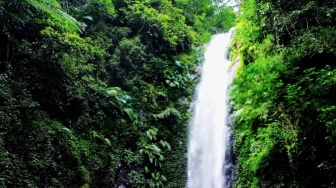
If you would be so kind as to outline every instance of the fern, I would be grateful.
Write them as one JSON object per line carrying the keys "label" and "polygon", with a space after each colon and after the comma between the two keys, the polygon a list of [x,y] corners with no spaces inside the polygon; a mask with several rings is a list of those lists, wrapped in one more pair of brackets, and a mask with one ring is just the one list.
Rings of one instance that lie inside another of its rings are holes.
{"label": "fern", "polygon": [[170,116],[174,116],[179,118],[181,115],[179,111],[174,108],[168,107],[170,108],[165,109],[165,110],[158,114],[153,114],[153,116],[156,120],[160,119],[164,119]]}

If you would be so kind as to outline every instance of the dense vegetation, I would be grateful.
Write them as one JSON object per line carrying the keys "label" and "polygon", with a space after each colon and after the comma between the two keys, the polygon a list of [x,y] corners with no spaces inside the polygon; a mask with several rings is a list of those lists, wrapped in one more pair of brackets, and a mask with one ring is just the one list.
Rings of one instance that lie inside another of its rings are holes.
{"label": "dense vegetation", "polygon": [[201,60],[198,56],[197,48],[209,40],[212,33],[228,30],[233,24],[234,14],[231,8],[218,9],[207,0],[71,0],[0,0],[0,187],[84,187],[185,187],[186,177],[186,144],[189,115],[188,110],[195,82],[190,75],[194,73]]}
{"label": "dense vegetation", "polygon": [[[215,1],[205,0],[4,0],[0,0],[0,187],[186,187],[186,146],[189,115],[188,109],[197,79],[193,79],[197,66],[202,62],[200,46],[208,41],[212,34],[228,30],[234,23],[235,16],[231,8],[217,9]],[[232,45],[231,57],[239,60],[241,64],[231,90],[231,102],[235,116],[233,127],[235,133],[234,148],[237,159],[236,180],[234,186],[239,188],[306,187],[336,188],[336,99],[334,94],[336,90],[336,4],[335,0],[244,0],[241,5],[238,19],[236,35]]]}
{"label": "dense vegetation", "polygon": [[235,113],[235,118],[233,127],[235,132],[235,153],[237,157],[237,170],[235,188],[251,188],[255,187],[266,188],[278,187],[291,188],[297,187],[304,188],[308,187],[331,188],[336,186],[336,100],[335,96],[336,88],[336,1],[332,0],[245,0],[241,6],[241,11],[238,17],[237,31],[232,46],[232,58],[240,57],[241,64],[231,91],[232,103]]}

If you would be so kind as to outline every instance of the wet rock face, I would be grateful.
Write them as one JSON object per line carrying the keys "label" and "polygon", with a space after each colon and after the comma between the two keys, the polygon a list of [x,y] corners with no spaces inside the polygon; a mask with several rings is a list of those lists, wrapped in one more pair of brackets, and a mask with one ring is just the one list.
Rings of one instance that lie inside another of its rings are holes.
{"label": "wet rock face", "polygon": [[117,185],[119,184],[118,188],[125,188],[130,187],[130,172],[135,169],[135,168],[134,164],[127,165],[125,161],[120,161],[119,165],[118,163],[118,168],[116,172],[115,181],[117,184]]}
{"label": "wet rock face", "polygon": [[225,180],[224,188],[232,188],[232,184],[234,180],[234,174],[235,168],[233,152],[233,135],[231,131],[229,131],[229,135],[228,133],[226,140],[227,138],[226,144],[227,142],[225,154],[225,159],[223,167],[223,173]]}
{"label": "wet rock face", "polygon": [[234,174],[235,166],[233,165],[225,165],[224,168],[224,176],[226,181],[225,182],[224,188],[232,188],[232,184],[234,179]]}

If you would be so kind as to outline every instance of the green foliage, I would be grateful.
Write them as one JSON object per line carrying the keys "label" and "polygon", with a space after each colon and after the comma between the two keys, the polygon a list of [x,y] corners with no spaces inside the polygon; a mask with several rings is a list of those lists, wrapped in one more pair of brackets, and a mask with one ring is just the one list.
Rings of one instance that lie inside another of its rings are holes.
{"label": "green foliage", "polygon": [[232,7],[223,7],[214,15],[211,21],[211,25],[210,27],[212,28],[213,32],[217,33],[221,32],[225,32],[229,31],[229,29],[235,26],[236,22],[236,15]]}
{"label": "green foliage", "polygon": [[[73,31],[77,30],[80,31],[79,25],[80,27],[81,23],[79,22],[71,16],[62,10],[61,11],[61,7],[57,1],[58,0],[47,0],[43,1],[33,0],[26,0],[26,2],[27,2],[33,6],[38,10],[40,10],[49,17],[50,20],[47,21],[48,24],[52,25],[58,29],[62,29],[64,31],[70,30]],[[42,19],[41,22],[43,22]]]}
{"label": "green foliage", "polygon": [[187,141],[188,124],[190,116],[189,107],[196,81],[191,76],[202,61],[196,47],[209,40],[212,33],[226,30],[231,27],[234,19],[232,9],[224,8],[215,15],[216,10],[209,0],[194,1],[186,0],[171,1],[167,0],[33,0],[0,0],[0,187],[181,187],[185,187],[187,175],[185,170],[187,161],[185,156]]}
{"label": "green foliage", "polygon": [[245,0],[241,6],[241,12],[238,19],[236,35],[232,45],[231,58],[239,60],[241,64],[231,91],[231,100],[235,113],[234,123],[235,139],[234,151],[237,156],[237,178],[234,187],[335,187],[335,180],[331,177],[335,175],[334,155],[335,151],[335,139],[334,114],[332,114],[335,105],[333,84],[335,79],[334,75],[335,69],[334,62],[336,61],[334,41],[335,30],[330,25],[335,24],[334,15],[335,4],[331,1],[318,2],[314,1],[289,1],[285,3],[278,1],[266,1]]}
{"label": "green foliage", "polygon": [[[162,167],[162,163],[165,159],[162,153],[162,149],[159,147],[166,148],[171,151],[171,147],[170,144],[166,141],[160,140],[160,142],[158,143],[154,143],[157,141],[157,137],[156,139],[158,129],[154,127],[153,127],[146,131],[147,140],[144,140],[142,145],[143,149],[141,149],[138,151],[146,157],[146,158],[150,163],[150,165],[144,167],[145,173],[149,175],[149,177],[147,181],[147,184],[151,187],[164,187],[164,183],[167,181],[166,177],[159,172],[156,168],[160,168]],[[153,170],[153,166],[155,167]]]}
{"label": "green foliage", "polygon": [[[116,11],[115,13],[114,5],[113,5],[111,0],[94,0],[90,1],[89,5],[92,11],[93,12],[90,12],[92,16],[101,15],[98,13],[102,13],[107,15],[108,16],[112,17],[112,18],[116,16]],[[97,14],[92,14],[95,13]]]}

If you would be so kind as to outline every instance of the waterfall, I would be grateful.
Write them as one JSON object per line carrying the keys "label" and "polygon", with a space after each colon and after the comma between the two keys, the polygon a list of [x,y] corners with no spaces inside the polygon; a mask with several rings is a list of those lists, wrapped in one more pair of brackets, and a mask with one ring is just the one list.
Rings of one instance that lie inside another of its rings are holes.
{"label": "waterfall", "polygon": [[188,152],[188,179],[187,188],[230,188],[232,185],[233,174],[232,153],[232,136],[229,125],[230,121],[228,109],[228,88],[234,77],[235,73],[234,67],[230,68],[231,63],[227,58],[227,51],[230,45],[234,29],[231,29],[228,33],[218,34],[213,36],[210,43],[206,48],[205,57],[205,61],[202,68],[202,73],[201,80],[196,89],[196,100],[194,101],[193,116],[190,125]]}

